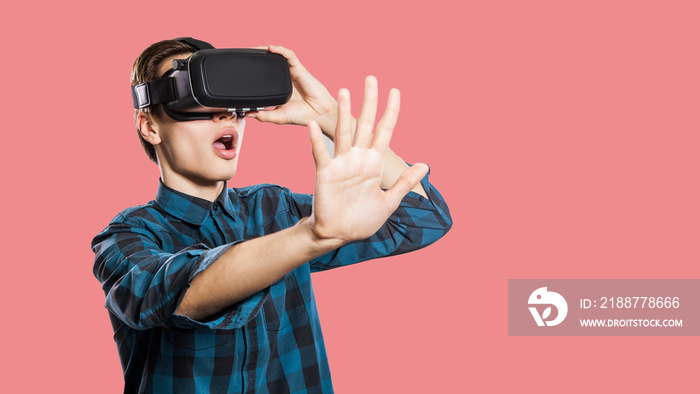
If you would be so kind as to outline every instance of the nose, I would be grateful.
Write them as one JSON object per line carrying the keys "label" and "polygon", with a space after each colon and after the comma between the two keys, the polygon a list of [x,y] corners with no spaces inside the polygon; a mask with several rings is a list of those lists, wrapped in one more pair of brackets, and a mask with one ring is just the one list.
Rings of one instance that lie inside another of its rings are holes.
{"label": "nose", "polygon": [[212,117],[212,120],[216,122],[226,121],[229,120],[234,121],[237,119],[238,115],[234,112],[220,112],[218,113],[214,113]]}

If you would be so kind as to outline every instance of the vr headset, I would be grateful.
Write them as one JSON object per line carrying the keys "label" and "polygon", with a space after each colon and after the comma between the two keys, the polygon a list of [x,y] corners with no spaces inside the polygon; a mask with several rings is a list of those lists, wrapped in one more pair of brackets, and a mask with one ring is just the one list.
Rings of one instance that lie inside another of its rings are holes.
{"label": "vr headset", "polygon": [[177,59],[173,61],[172,69],[165,73],[163,78],[131,87],[133,103],[135,109],[161,104],[165,112],[174,120],[183,121],[211,119],[214,113],[227,112],[236,112],[238,116],[242,116],[248,111],[262,110],[266,107],[282,105],[290,99],[292,92],[292,84],[287,60],[281,55],[258,49],[216,49],[208,43],[188,37],[174,39],[192,46],[194,53],[187,59]]}

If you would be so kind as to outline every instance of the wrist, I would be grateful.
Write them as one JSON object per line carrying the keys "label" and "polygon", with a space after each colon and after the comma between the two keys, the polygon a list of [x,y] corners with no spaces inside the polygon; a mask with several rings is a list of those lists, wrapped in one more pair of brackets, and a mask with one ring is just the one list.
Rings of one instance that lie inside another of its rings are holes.
{"label": "wrist", "polygon": [[317,115],[315,119],[324,134],[333,141],[334,141],[335,128],[337,123],[337,104],[332,106],[331,106],[329,110],[318,115]]}
{"label": "wrist", "polygon": [[304,217],[294,227],[298,227],[298,231],[304,235],[304,238],[309,240],[309,245],[311,249],[311,253],[315,255],[321,255],[337,249],[345,244],[346,242],[340,238],[325,236],[315,229],[312,219],[309,217]]}

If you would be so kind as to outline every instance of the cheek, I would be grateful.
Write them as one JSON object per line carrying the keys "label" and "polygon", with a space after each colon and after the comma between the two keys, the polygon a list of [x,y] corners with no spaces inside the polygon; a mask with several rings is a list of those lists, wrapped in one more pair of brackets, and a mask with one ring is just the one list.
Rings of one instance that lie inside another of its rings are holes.
{"label": "cheek", "polygon": [[245,133],[242,130],[239,134],[237,145],[237,151],[240,151],[243,141]]}
{"label": "cheek", "polygon": [[195,133],[182,132],[175,136],[171,136],[168,142],[171,157],[174,162],[178,163],[178,167],[190,165],[199,161],[203,155],[207,153],[207,144]]}
{"label": "cheek", "polygon": [[245,133],[245,118],[244,118],[239,121],[239,126],[237,129],[238,135],[237,148],[237,152],[240,152],[241,145],[242,145]]}

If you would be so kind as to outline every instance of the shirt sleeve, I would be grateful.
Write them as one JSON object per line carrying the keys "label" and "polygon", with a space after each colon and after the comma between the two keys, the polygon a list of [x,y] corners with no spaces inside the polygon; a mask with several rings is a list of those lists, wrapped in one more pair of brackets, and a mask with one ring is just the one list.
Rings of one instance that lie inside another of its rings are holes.
{"label": "shirt sleeve", "polygon": [[234,243],[212,248],[202,244],[197,244],[171,254],[160,247],[161,242],[151,231],[134,223],[127,223],[116,218],[108,227],[93,239],[92,248],[95,254],[94,274],[101,283],[106,296],[106,308],[120,320],[130,327],[139,330],[143,330],[159,326],[170,328],[194,329],[200,327],[208,327],[212,329],[231,329],[243,326],[260,308],[269,289],[261,291],[214,316],[207,321],[196,321],[175,313],[185,293],[194,277],[219,258]]}
{"label": "shirt sleeve", "polygon": [[[399,206],[377,232],[369,238],[347,244],[342,247],[310,261],[311,272],[316,272],[353,264],[371,259],[401,254],[425,247],[435,242],[449,231],[452,225],[452,219],[447,205],[443,197],[433,185],[429,183],[430,170],[420,182],[428,195],[428,199],[412,191],[405,196]],[[291,200],[292,212],[300,218],[311,215],[313,196],[301,194],[291,194]]]}

